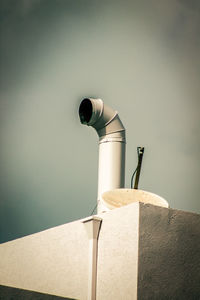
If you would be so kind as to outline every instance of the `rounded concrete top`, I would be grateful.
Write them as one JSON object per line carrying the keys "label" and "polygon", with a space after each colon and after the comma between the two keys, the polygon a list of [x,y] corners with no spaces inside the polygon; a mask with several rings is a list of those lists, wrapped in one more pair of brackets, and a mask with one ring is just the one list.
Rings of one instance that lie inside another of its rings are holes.
{"label": "rounded concrete top", "polygon": [[104,204],[107,208],[112,209],[126,205],[136,202],[141,202],[163,207],[169,207],[169,205],[167,201],[163,198],[155,194],[146,191],[135,189],[115,189],[103,193],[102,196],[102,200]]}

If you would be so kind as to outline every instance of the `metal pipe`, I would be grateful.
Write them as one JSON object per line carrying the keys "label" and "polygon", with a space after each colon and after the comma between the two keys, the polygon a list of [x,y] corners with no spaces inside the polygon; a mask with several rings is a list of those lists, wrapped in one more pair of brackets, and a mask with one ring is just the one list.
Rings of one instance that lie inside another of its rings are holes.
{"label": "metal pipe", "polygon": [[98,217],[94,216],[87,218],[82,221],[84,223],[87,233],[89,240],[89,259],[88,280],[88,296],[87,300],[96,300],[97,277],[97,267],[98,247],[98,241],[99,233],[102,221],[102,219]]}
{"label": "metal pipe", "polygon": [[79,114],[81,123],[86,125],[91,126],[95,129],[99,137],[99,156],[98,179],[98,187],[97,204],[98,202],[97,212],[99,213],[109,210],[103,204],[101,199],[101,195],[106,191],[118,188],[124,188],[125,174],[125,145],[126,141],[125,134],[125,129],[119,117],[117,112],[103,103],[101,99],[86,98],[82,100],[79,109]]}

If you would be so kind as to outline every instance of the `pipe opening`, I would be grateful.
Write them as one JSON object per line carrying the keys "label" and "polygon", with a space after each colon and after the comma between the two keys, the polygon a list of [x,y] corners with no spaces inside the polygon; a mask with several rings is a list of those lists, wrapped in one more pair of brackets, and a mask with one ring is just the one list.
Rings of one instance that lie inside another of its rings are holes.
{"label": "pipe opening", "polygon": [[80,120],[82,124],[85,124],[89,123],[90,120],[92,116],[93,110],[93,108],[91,100],[87,98],[86,98],[84,99],[83,99],[81,103],[79,108],[79,112]]}

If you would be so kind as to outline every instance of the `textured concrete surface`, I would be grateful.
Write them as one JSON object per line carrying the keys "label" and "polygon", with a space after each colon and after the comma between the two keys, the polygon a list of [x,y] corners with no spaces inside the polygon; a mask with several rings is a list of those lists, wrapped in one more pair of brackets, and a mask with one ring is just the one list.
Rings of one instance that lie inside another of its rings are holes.
{"label": "textured concrete surface", "polygon": [[[97,275],[97,300],[177,300],[200,300],[200,215],[192,213],[140,203],[134,203],[99,215],[103,219],[99,235],[98,246]],[[89,239],[83,223],[80,220],[0,245],[0,285],[8,286],[63,297],[82,300],[86,300],[88,291],[88,269]]]}
{"label": "textured concrete surface", "polygon": [[75,298],[83,300],[87,299],[88,269],[88,255],[89,243],[87,234],[83,224],[79,221],[60,226],[38,233],[5,243],[0,245],[0,284],[3,285],[45,293],[64,297]]}
{"label": "textured concrete surface", "polygon": [[139,203],[135,203],[130,205],[122,207],[100,215],[103,219],[98,244],[98,258],[97,281],[97,300],[133,300],[137,299],[137,275],[138,253],[139,209]]}
{"label": "textured concrete surface", "polygon": [[200,215],[193,213],[176,210],[157,207],[156,206],[140,204],[139,248],[138,281],[138,300],[152,299],[159,300],[163,299],[184,300],[200,300]]}
{"label": "textured concrete surface", "polygon": [[59,297],[52,295],[40,293],[32,291],[24,290],[0,285],[0,300],[75,300],[77,299]]}

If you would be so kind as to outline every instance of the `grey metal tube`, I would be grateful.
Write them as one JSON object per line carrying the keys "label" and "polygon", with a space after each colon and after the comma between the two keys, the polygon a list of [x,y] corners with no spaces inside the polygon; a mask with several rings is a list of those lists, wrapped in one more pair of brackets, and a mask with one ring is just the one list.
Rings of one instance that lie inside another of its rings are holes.
{"label": "grey metal tube", "polygon": [[96,298],[97,277],[97,269],[98,249],[98,238],[102,220],[101,218],[94,216],[82,220],[85,226],[89,240],[89,262],[88,283],[88,300],[95,300]]}
{"label": "grey metal tube", "polygon": [[79,114],[81,123],[86,125],[91,126],[95,129],[99,137],[99,157],[98,180],[98,199],[97,197],[98,205],[98,213],[109,210],[102,202],[101,195],[105,192],[112,189],[119,188],[124,188],[125,168],[125,145],[126,141],[125,136],[125,129],[119,117],[117,112],[103,103],[101,99],[86,98],[82,100],[79,109]]}

